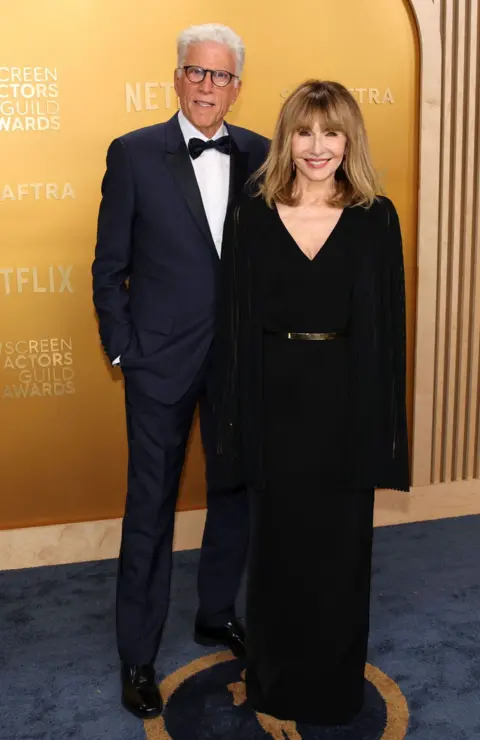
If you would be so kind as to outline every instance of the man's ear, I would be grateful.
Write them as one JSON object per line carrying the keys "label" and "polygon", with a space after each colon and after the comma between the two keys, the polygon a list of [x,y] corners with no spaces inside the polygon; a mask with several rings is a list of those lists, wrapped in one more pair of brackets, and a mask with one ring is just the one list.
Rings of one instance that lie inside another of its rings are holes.
{"label": "man's ear", "polygon": [[177,86],[181,72],[180,70],[180,75],[178,68],[175,68],[174,71],[173,75],[174,77],[174,88],[178,96],[178,91]]}
{"label": "man's ear", "polygon": [[232,105],[236,102],[240,93],[242,85],[242,81],[241,80],[237,80],[235,97],[234,98]]}

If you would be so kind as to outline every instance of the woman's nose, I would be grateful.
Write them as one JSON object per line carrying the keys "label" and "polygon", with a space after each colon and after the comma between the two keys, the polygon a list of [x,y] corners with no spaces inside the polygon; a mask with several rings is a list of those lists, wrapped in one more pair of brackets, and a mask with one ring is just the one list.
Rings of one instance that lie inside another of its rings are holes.
{"label": "woman's nose", "polygon": [[319,134],[314,136],[313,141],[313,146],[312,150],[314,154],[318,155],[323,152],[324,146],[324,142],[323,135]]}

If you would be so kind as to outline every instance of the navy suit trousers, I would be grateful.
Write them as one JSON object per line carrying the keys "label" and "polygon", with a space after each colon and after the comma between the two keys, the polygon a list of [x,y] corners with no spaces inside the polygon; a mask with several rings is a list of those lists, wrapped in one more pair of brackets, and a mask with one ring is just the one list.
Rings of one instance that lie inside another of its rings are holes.
{"label": "navy suit trousers", "polygon": [[125,383],[128,443],[129,447],[128,488],[119,562],[117,590],[117,638],[120,657],[125,662],[143,665],[154,661],[160,642],[168,607],[171,574],[174,522],[179,483],[195,407],[199,404],[201,432],[206,461],[207,479],[207,517],[202,546],[198,578],[199,604],[198,617],[206,624],[218,627],[234,615],[235,601],[243,572],[248,542],[248,499],[244,489],[220,490],[209,485],[209,479],[213,480],[215,425],[209,393],[209,356],[183,398],[171,405],[167,405],[144,394],[135,381],[135,370],[126,371]]}

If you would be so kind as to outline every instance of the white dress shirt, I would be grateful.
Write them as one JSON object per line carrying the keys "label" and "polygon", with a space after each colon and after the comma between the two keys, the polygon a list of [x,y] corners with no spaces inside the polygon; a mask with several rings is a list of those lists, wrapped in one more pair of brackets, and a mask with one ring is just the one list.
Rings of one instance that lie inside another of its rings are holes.
{"label": "white dress shirt", "polygon": [[[224,223],[228,202],[230,175],[230,157],[214,149],[204,151],[196,160],[191,160],[201,195],[207,219],[215,246],[220,257]],[[209,141],[207,137],[195,128],[180,110],[178,116],[178,121],[187,146],[190,139],[198,138],[204,141]],[[223,123],[212,138],[214,140],[229,134]]]}
{"label": "white dress shirt", "polygon": [[[215,246],[220,258],[224,223],[228,201],[230,177],[230,157],[214,149],[205,151],[192,162],[209,226]],[[195,128],[180,110],[178,116],[178,121],[187,147],[190,139],[198,138],[204,141],[209,141],[207,137]],[[229,134],[223,123],[212,138],[214,140]],[[120,356],[113,361],[112,365],[120,365]]]}

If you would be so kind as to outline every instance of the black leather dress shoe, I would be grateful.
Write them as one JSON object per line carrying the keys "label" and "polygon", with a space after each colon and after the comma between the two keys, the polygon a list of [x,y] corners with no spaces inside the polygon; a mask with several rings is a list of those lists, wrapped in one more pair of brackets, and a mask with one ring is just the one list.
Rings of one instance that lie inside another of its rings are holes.
{"label": "black leather dress shoe", "polygon": [[234,618],[223,625],[214,627],[206,625],[197,620],[195,624],[195,631],[194,638],[197,643],[204,646],[212,646],[223,645],[229,648],[236,657],[245,657],[245,630],[241,622],[235,618]]}
{"label": "black leather dress shoe", "polygon": [[160,715],[163,709],[163,703],[155,679],[155,671],[153,665],[140,666],[136,665],[122,664],[122,703],[125,708],[138,718],[143,719],[148,719],[156,717]]}

